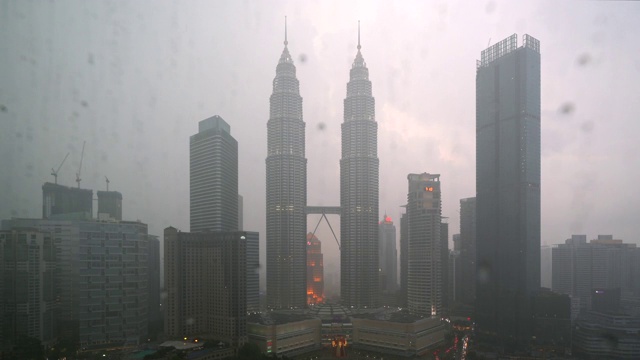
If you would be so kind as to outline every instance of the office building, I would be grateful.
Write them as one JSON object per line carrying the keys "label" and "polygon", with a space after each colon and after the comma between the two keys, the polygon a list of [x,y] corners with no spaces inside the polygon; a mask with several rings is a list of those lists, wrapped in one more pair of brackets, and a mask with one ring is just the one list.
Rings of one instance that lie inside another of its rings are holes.
{"label": "office building", "polygon": [[205,231],[238,231],[238,143],[230,134],[230,126],[221,117],[217,115],[199,122],[199,132],[190,137],[190,226],[192,232]]}
{"label": "office building", "polygon": [[259,232],[250,232],[245,232],[247,255],[246,253],[247,275],[246,282],[247,286],[246,297],[246,312],[256,312],[260,311],[260,285],[259,270],[260,266],[259,251]]}
{"label": "office building", "polygon": [[441,235],[440,243],[441,269],[442,273],[441,278],[441,286],[442,306],[443,310],[447,313],[451,305],[448,295],[449,293],[448,289],[449,285],[449,267],[448,263],[449,257],[448,241],[449,235],[449,224],[446,222],[446,218],[442,218],[440,226],[440,237]]}
{"label": "office building", "polygon": [[122,193],[115,191],[97,191],[98,201],[98,219],[104,216],[120,221],[122,220]]}
{"label": "office building", "polygon": [[276,69],[276,75],[273,81],[273,92],[270,98],[270,113],[267,125],[267,142],[268,154],[266,160],[266,231],[267,283],[267,307],[272,308],[302,308],[306,306],[306,244],[305,237],[307,224],[305,210],[307,203],[307,160],[305,156],[305,124],[303,120],[302,100],[299,89],[299,82],[296,76],[296,68],[289,52],[285,26],[285,46]]}
{"label": "office building", "polygon": [[341,300],[345,306],[359,308],[378,306],[379,291],[378,266],[378,225],[379,185],[379,160],[377,156],[377,123],[375,119],[375,100],[372,95],[372,85],[369,79],[369,71],[361,53],[360,36],[358,31],[357,53],[350,72],[350,80],[347,85],[347,95],[344,101],[344,121],[342,125],[342,151],[340,163],[340,196],[341,218],[340,223],[341,255]]}
{"label": "office building", "polygon": [[481,58],[477,63],[476,80],[476,255],[476,320],[478,333],[487,340],[499,344],[527,344],[531,338],[531,300],[540,288],[540,119],[541,112],[540,67],[540,42],[525,33],[521,47],[515,34],[482,51]]}
{"label": "office building", "polygon": [[589,311],[580,315],[573,326],[572,339],[572,355],[579,359],[598,360],[602,359],[631,360],[640,358],[640,318],[622,314],[604,313]]}
{"label": "office building", "polygon": [[398,287],[397,281],[397,266],[398,268],[396,241],[396,228],[391,218],[385,214],[384,218],[379,224],[379,241],[378,245],[379,257],[380,291],[383,293],[395,293]]}
{"label": "office building", "polygon": [[55,338],[55,313],[57,309],[54,283],[54,276],[56,269],[56,253],[53,241],[53,233],[27,228],[18,228],[11,230],[0,230],[0,295],[0,350],[1,354],[3,348],[10,348],[19,339],[27,336],[37,339],[46,344],[52,342]]}
{"label": "office building", "polygon": [[541,287],[551,289],[552,277],[552,247],[548,245],[542,245],[540,250],[541,258]]}
{"label": "office building", "polygon": [[407,216],[406,212],[401,215],[400,224],[400,278],[399,301],[399,307],[407,307],[408,280],[408,266],[409,262],[408,260],[409,246],[408,231]]}
{"label": "office building", "polygon": [[55,219],[15,219],[2,221],[2,229],[9,230],[28,227],[43,232],[51,233],[56,253],[57,267],[55,278],[55,295],[58,306],[56,310],[57,337],[62,340],[76,343],[83,348],[104,348],[119,346],[135,345],[148,338],[148,304],[149,300],[148,287],[148,242],[147,225],[140,222],[117,221],[79,220],[72,214],[66,218],[62,215]]}
{"label": "office building", "polygon": [[42,218],[45,219],[63,214],[74,214],[83,218],[93,218],[93,190],[76,188],[50,183],[46,182],[42,187],[43,195],[43,207]]}
{"label": "office building", "polygon": [[250,232],[203,232],[191,233],[181,232],[171,226],[164,230],[165,270],[165,288],[167,293],[165,319],[165,332],[167,336],[176,338],[205,336],[226,342],[237,348],[247,341],[246,319],[247,315],[247,238]]}
{"label": "office building", "polygon": [[321,246],[321,242],[313,233],[308,233],[307,236],[307,305],[316,305],[324,302],[324,277],[323,256]]}
{"label": "office building", "polygon": [[441,186],[439,174],[408,174],[407,218],[408,234],[408,308],[412,313],[423,316],[432,316],[441,315],[443,308],[442,279],[441,232]]}
{"label": "office building", "polygon": [[257,344],[262,353],[269,355],[285,356],[290,357],[312,351],[321,349],[321,320],[315,317],[299,314],[289,314],[274,312],[267,312],[263,313],[250,315],[247,320],[248,336],[251,343]]}
{"label": "office building", "polygon": [[460,233],[459,237],[460,265],[460,278],[458,299],[461,303],[472,306],[475,302],[476,276],[476,198],[466,198],[460,200]]}

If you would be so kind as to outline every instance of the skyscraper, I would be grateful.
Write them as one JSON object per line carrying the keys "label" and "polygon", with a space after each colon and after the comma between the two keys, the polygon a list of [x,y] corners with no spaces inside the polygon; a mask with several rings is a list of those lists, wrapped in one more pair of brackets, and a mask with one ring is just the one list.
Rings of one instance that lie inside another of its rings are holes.
{"label": "skyscraper", "polygon": [[408,279],[408,254],[409,250],[408,241],[408,229],[407,216],[406,212],[401,215],[400,224],[400,284],[399,305],[402,307],[407,307]]}
{"label": "skyscraper", "polygon": [[356,307],[375,307],[378,303],[378,222],[379,184],[379,160],[377,156],[377,123],[375,119],[375,100],[372,95],[372,85],[369,79],[369,72],[360,50],[360,34],[358,29],[358,50],[350,72],[350,80],[347,85],[347,95],[344,101],[344,121],[342,125],[342,157],[340,161],[341,249],[341,298],[344,305]]}
{"label": "skyscraper", "polygon": [[531,323],[531,298],[540,288],[540,42],[525,33],[522,46],[518,47],[517,35],[515,34],[482,51],[477,65],[476,82],[476,147],[477,259],[476,317],[479,333],[488,335],[502,344],[517,342],[523,343],[530,339]]}
{"label": "skyscraper", "polygon": [[408,174],[407,218],[408,234],[408,307],[411,312],[424,316],[442,315],[442,272],[441,239],[441,190],[439,174]]}
{"label": "skyscraper", "polygon": [[307,177],[305,151],[305,125],[303,121],[302,98],[299,93],[299,82],[296,77],[296,68],[289,52],[285,24],[285,46],[276,69],[276,75],[273,81],[273,92],[270,98],[270,116],[267,124],[268,136],[268,154],[266,160],[266,222],[267,270],[267,306],[271,308],[298,308],[306,306],[306,222],[305,208],[307,201]]}
{"label": "skyscraper", "polygon": [[474,304],[475,300],[476,276],[476,198],[466,198],[460,200],[460,233],[459,237],[460,255],[460,291],[458,294],[458,301],[468,305]]}
{"label": "skyscraper", "polygon": [[396,243],[396,228],[391,218],[385,214],[384,219],[379,224],[379,262],[380,284],[380,291],[383,293],[395,293],[398,287],[397,281],[397,267],[398,265]]}
{"label": "skyscraper", "polygon": [[190,226],[192,232],[207,231],[238,231],[238,143],[230,134],[230,126],[221,117],[217,115],[199,122],[199,132],[190,137]]}
{"label": "skyscraper", "polygon": [[101,218],[101,214],[105,214],[111,218],[119,221],[122,220],[122,193],[115,191],[97,191],[98,201],[98,218]]}
{"label": "skyscraper", "polygon": [[164,230],[165,268],[165,277],[167,296],[167,304],[165,316],[165,332],[169,337],[198,336],[206,335],[230,343],[235,349],[247,341],[246,315],[247,275],[247,238],[251,233],[242,231],[232,232],[207,232],[191,233],[181,232],[171,226]]}
{"label": "skyscraper", "polygon": [[57,215],[74,213],[79,214],[84,218],[92,218],[93,214],[93,190],[69,187],[57,184],[47,183],[42,186],[43,196],[43,211],[42,218],[47,219],[53,216]]}

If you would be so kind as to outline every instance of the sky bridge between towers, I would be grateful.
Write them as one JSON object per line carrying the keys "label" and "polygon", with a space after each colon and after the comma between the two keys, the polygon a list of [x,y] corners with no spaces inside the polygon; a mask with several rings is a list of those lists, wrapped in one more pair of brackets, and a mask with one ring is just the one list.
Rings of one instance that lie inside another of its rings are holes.
{"label": "sky bridge between towers", "polygon": [[340,216],[341,212],[341,208],[338,206],[306,206],[305,213],[307,216],[312,214],[321,215],[319,220],[312,233],[314,236],[323,218],[329,227],[334,238],[338,246],[339,250],[341,249],[340,243],[326,215],[336,215]]}

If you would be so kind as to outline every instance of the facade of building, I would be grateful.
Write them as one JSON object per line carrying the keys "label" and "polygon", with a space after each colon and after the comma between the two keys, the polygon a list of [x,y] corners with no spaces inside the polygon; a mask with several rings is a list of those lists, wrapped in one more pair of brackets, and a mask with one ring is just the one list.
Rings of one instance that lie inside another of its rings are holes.
{"label": "facade of building", "polygon": [[640,294],[638,290],[640,279],[638,269],[638,259],[640,259],[640,248],[635,244],[624,243],[620,240],[614,240],[611,235],[599,235],[597,239],[586,242],[586,235],[572,235],[572,239],[567,239],[564,244],[557,245],[552,250],[552,287],[553,291],[579,299],[581,310],[592,310],[592,294],[595,289],[619,289],[622,298],[627,300],[640,299]]}
{"label": "facade of building", "polygon": [[640,359],[640,318],[621,314],[609,314],[590,311],[580,315],[573,326],[572,339],[572,354],[578,358],[583,359]]}
{"label": "facade of building", "polygon": [[542,245],[540,250],[541,256],[541,287],[548,288],[546,289],[551,289],[552,277],[552,247],[548,245]]}
{"label": "facade of building", "polygon": [[478,333],[501,344],[510,343],[527,343],[531,338],[531,300],[540,288],[540,118],[541,114],[540,67],[540,42],[525,33],[522,46],[518,47],[518,35],[514,34],[483,51],[477,64],[476,81],[476,254],[476,320]]}
{"label": "facade of building", "polygon": [[230,134],[230,127],[221,117],[217,115],[199,122],[199,132],[190,137],[190,224],[191,232],[206,231],[238,231],[238,143]]}
{"label": "facade of building", "polygon": [[52,234],[57,260],[57,269],[55,277],[55,294],[58,305],[55,318],[58,338],[78,343],[81,348],[103,348],[107,347],[139,344],[142,339],[147,340],[148,331],[148,270],[148,242],[147,225],[140,222],[84,220],[70,220],[61,215],[58,220],[44,219],[15,219],[3,221],[2,228],[6,230],[27,227]]}
{"label": "facade of building", "polygon": [[323,256],[321,246],[321,241],[316,236],[309,232],[307,235],[307,305],[316,305],[322,303],[324,300],[324,275]]}
{"label": "facade of building", "polygon": [[103,215],[100,214],[106,214],[107,218],[112,218],[119,221],[122,220],[122,193],[115,191],[97,191],[98,201],[98,219]]}
{"label": "facade of building", "polygon": [[320,349],[321,347],[321,319],[303,315],[282,314],[275,312],[266,312],[268,313],[254,314],[250,315],[247,320],[248,334],[249,341],[258,345],[261,351],[269,355],[273,354],[282,355],[290,357],[307,352]]}
{"label": "facade of building", "polygon": [[399,301],[399,305],[402,307],[407,307],[408,280],[408,255],[409,249],[408,244],[408,231],[407,216],[406,212],[401,215],[400,224],[400,278]]}
{"label": "facade of building", "polygon": [[460,238],[459,242],[460,246],[460,275],[459,290],[457,298],[459,302],[469,305],[474,304],[475,300],[476,278],[476,198],[466,198],[460,200]]}
{"label": "facade of building", "polygon": [[256,312],[260,311],[260,279],[259,270],[260,266],[259,251],[259,232],[245,232],[247,255],[246,253],[247,272],[246,285],[247,283],[246,302],[246,312]]}
{"label": "facade of building", "polygon": [[442,279],[441,234],[441,186],[439,174],[408,174],[407,218],[408,234],[408,308],[412,313],[423,316],[440,316],[443,310],[442,295]]}
{"label": "facade of building", "polygon": [[[353,348],[374,352],[378,354],[388,354],[394,356],[411,358],[420,357],[428,353],[432,349],[443,343],[447,331],[440,317],[422,317],[402,311],[393,313],[383,317],[376,315],[352,315],[353,333],[351,342]],[[347,348],[347,352],[354,351]]]}
{"label": "facade of building", "polygon": [[379,224],[379,241],[378,245],[379,259],[380,285],[380,291],[383,293],[389,293],[394,294],[398,287],[397,272],[398,264],[396,242],[396,228],[391,218],[385,214],[384,219]]}
{"label": "facade of building", "polygon": [[340,228],[341,250],[341,299],[344,305],[355,308],[376,307],[379,301],[378,252],[379,165],[377,154],[377,123],[375,119],[375,100],[372,94],[372,85],[369,79],[369,71],[360,50],[360,43],[358,39],[357,54],[350,71],[350,80],[347,85],[347,95],[344,101],[344,121],[342,125],[342,151],[340,163],[340,199],[341,213]]}
{"label": "facade of building", "polygon": [[0,340],[0,350],[20,338],[26,336],[35,338],[46,344],[55,339],[55,314],[57,307],[55,300],[54,276],[57,263],[52,233],[26,228],[15,228],[17,229],[0,231],[0,295]]}
{"label": "facade of building", "polygon": [[160,259],[160,242],[157,235],[148,235],[148,242],[147,246],[148,250],[147,268],[148,280],[147,288],[148,292],[148,333],[150,337],[154,337],[162,332],[164,325],[161,316],[160,304],[161,300],[160,295],[160,276],[161,272]]}
{"label": "facade of building", "polygon": [[288,49],[285,29],[285,46],[277,66],[270,103],[270,113],[267,125],[268,154],[266,160],[266,226],[267,280],[267,307],[272,308],[302,308],[306,306],[306,244],[305,237],[307,224],[305,210],[307,199],[307,160],[305,156],[305,124],[303,120],[302,98],[299,89],[299,82],[296,76],[296,68]]}
{"label": "facade of building", "polygon": [[446,218],[442,218],[440,226],[440,243],[441,269],[442,273],[441,278],[441,289],[440,291],[442,299],[442,308],[445,314],[448,314],[451,304],[448,296],[449,278],[449,268],[448,264],[449,256],[448,242],[449,234],[449,225],[446,221]]}
{"label": "facade of building", "polygon": [[165,332],[167,336],[177,338],[198,336],[217,339],[228,343],[237,348],[247,341],[246,317],[247,297],[247,242],[248,232],[208,232],[186,233],[169,226],[164,232],[165,276],[165,288],[167,293],[165,317]]}
{"label": "facade of building", "polygon": [[43,209],[42,218],[47,219],[53,216],[64,214],[79,213],[84,217],[93,218],[93,191],[88,189],[83,189],[64,186],[47,182],[42,186],[43,196]]}

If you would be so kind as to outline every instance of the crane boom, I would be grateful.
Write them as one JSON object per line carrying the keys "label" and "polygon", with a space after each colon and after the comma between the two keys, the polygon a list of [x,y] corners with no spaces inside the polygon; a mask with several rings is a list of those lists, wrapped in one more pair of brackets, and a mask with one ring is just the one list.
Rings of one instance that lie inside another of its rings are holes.
{"label": "crane boom", "polygon": [[84,150],[86,142],[84,140],[81,154],[81,158],[78,171],[76,174],[76,181],[78,185],[78,188],[80,188],[81,177],[82,161],[83,163]]}
{"label": "crane boom", "polygon": [[69,154],[68,152],[65,157],[58,167],[58,168],[54,170],[52,167],[52,170],[51,175],[55,176],[54,177],[54,181],[56,185],[57,183],[57,176],[60,169],[66,160]]}

